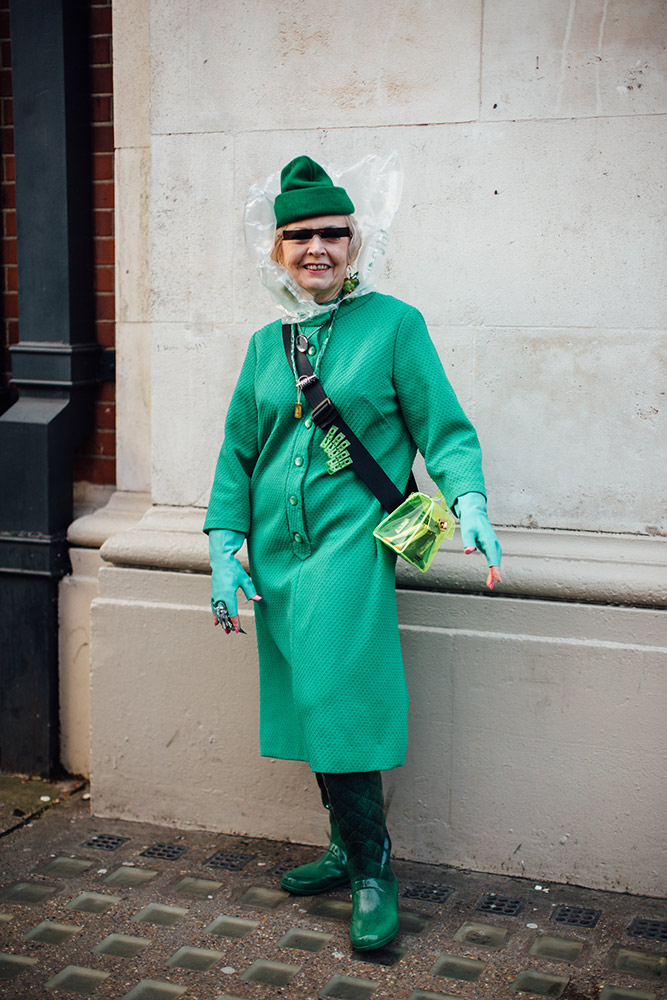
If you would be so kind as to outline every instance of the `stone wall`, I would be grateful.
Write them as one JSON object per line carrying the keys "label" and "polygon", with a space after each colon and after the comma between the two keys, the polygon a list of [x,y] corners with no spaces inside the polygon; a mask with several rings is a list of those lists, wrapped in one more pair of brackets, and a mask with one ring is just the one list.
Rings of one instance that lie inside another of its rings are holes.
{"label": "stone wall", "polygon": [[407,767],[386,777],[395,851],[404,856],[654,894],[664,885],[664,710],[667,682],[667,591],[664,498],[665,382],[664,184],[666,86],[665,7],[656,0],[592,0],[577,4],[510,1],[339,4],[316,12],[306,1],[115,0],[118,404],[118,480],[121,491],[152,490],[153,506],[136,527],[108,538],[93,614],[92,713],[93,803],[98,813],[320,842],[326,831],[308,767],[260,759],[256,747],[256,653],[253,637],[222,642],[207,613],[206,544],[200,530],[228,402],[251,331],[275,315],[244,251],[241,218],[247,187],[301,152],[340,166],[397,148],[405,168],[405,186],[382,288],[422,308],[456,390],[481,435],[493,519],[504,545],[503,588],[488,597],[479,591],[483,565],[448,549],[424,579],[399,569],[399,610],[412,703],[411,738]]}
{"label": "stone wall", "polygon": [[[661,394],[667,369],[664,347],[667,287],[656,264],[665,246],[663,168],[667,152],[663,115],[667,109],[664,5],[646,0],[565,5],[543,0],[529,6],[494,0],[478,3],[394,3],[390,18],[379,5],[344,2],[314,18],[309,4],[162,2],[152,3],[152,258],[154,379],[166,388],[154,396],[154,500],[168,504],[205,505],[228,397],[250,332],[274,315],[242,245],[241,212],[247,188],[300,152],[346,166],[370,152],[400,151],[407,179],[382,288],[422,309],[459,394],[481,435],[493,518],[501,524],[611,532],[664,533],[666,527],[663,487],[645,462],[667,435],[667,411]],[[337,34],[340,24],[353,27],[344,44]]]}

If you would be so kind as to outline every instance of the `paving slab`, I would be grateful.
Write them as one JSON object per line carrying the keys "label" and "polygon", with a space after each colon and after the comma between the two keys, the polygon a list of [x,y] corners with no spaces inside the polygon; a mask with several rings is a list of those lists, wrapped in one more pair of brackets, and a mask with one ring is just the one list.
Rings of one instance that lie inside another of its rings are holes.
{"label": "paving slab", "polygon": [[619,894],[399,860],[394,863],[400,886],[401,931],[392,945],[373,953],[354,953],[347,938],[351,896],[344,888],[316,897],[294,897],[279,889],[280,873],[316,857],[318,850],[303,845],[94,817],[78,792],[0,838],[0,997],[15,1000],[64,1000],[81,994],[100,1000],[252,1000],[337,998],[345,1000],[533,1000],[546,996],[574,1000],[667,1000],[667,901]]}

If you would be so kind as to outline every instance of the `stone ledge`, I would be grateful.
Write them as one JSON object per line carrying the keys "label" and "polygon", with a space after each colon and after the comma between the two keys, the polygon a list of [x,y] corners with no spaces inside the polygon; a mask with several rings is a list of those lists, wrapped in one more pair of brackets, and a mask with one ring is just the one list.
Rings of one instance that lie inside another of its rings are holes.
{"label": "stone ledge", "polygon": [[67,537],[70,545],[82,548],[100,548],[111,536],[127,531],[137,525],[151,504],[150,494],[118,491],[111,496],[106,505],[73,521],[68,530]]}
{"label": "stone ledge", "polygon": [[[505,528],[497,531],[503,549],[502,584],[494,593],[566,601],[592,601],[602,603],[667,607],[667,538],[632,535],[619,535],[539,529]],[[397,582],[403,588],[449,591],[484,592],[485,564],[479,555],[466,556],[459,547],[442,547],[427,574],[423,574],[399,559]]]}
{"label": "stone ledge", "polygon": [[[202,531],[205,513],[202,508],[155,506],[146,511],[138,526],[109,538],[102,547],[101,554],[105,560],[116,565],[188,572],[209,572],[208,546],[207,538]],[[246,567],[245,546],[242,553],[242,561]]]}
{"label": "stone ledge", "polygon": [[[667,607],[667,539],[642,536],[584,533],[538,529],[506,528],[498,531],[504,554],[502,585],[494,592],[499,596],[535,597],[564,601],[592,601],[602,603]],[[109,537],[101,549],[102,558],[115,565],[203,573],[209,573],[207,542],[202,532],[203,509],[156,506],[149,509],[135,526]],[[480,555],[465,556],[456,543],[443,545],[427,574],[422,574],[399,559],[397,569],[397,583],[401,588],[434,591],[484,593],[485,563]],[[240,560],[248,567],[244,549]]]}

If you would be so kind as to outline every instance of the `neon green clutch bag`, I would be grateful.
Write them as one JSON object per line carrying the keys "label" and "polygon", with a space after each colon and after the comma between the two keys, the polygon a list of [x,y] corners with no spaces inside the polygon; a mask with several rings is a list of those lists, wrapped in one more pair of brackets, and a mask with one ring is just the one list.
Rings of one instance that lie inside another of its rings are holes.
{"label": "neon green clutch bag", "polygon": [[375,537],[397,553],[408,562],[423,572],[428,569],[437,551],[444,540],[453,538],[455,530],[455,520],[440,492],[434,499],[420,492],[414,492],[409,495],[404,502],[378,524],[373,533]]}

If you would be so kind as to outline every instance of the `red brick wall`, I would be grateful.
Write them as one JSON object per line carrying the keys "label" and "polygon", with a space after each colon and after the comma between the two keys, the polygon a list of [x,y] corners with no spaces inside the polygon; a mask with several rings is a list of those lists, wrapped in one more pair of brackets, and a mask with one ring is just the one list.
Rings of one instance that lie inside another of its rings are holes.
{"label": "red brick wall", "polygon": [[[89,12],[89,54],[91,89],[90,97],[93,149],[91,166],[94,195],[95,316],[97,340],[104,347],[113,348],[115,343],[114,255],[114,163],[112,61],[112,0],[86,0]],[[18,317],[15,194],[13,144],[9,0],[0,0],[0,135],[2,166],[2,243],[1,254],[2,276],[2,350],[0,377],[6,387],[11,369],[11,358],[7,346],[18,341]],[[94,432],[75,457],[75,479],[104,484],[115,484],[115,388],[112,382],[100,386],[96,403]]]}
{"label": "red brick wall", "polygon": [[[91,113],[93,140],[92,168],[94,209],[95,300],[96,334],[98,342],[104,347],[113,348],[115,344],[114,253],[114,157],[112,47],[112,0],[88,0],[90,23]],[[116,479],[115,456],[115,387],[113,383],[105,383],[100,387],[96,403],[94,432],[75,457],[74,480],[114,485]]]}

